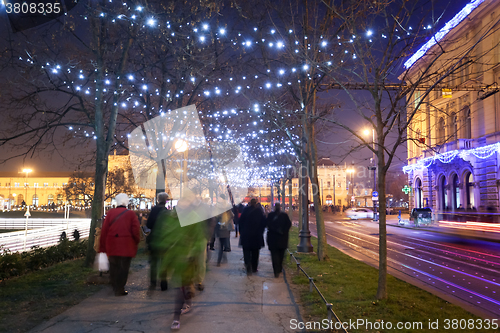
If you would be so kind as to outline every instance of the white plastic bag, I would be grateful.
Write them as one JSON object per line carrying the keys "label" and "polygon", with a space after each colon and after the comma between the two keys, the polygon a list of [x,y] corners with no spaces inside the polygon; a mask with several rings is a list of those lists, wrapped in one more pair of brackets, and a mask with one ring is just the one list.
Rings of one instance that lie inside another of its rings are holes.
{"label": "white plastic bag", "polygon": [[109,271],[109,261],[106,253],[97,253],[96,257],[95,258],[94,265],[95,269],[101,272],[104,272]]}

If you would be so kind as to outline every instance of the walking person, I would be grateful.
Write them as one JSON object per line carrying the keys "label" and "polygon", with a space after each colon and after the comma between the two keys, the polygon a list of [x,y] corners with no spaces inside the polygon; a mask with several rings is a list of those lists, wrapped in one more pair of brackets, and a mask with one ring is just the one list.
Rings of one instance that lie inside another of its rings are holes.
{"label": "walking person", "polygon": [[171,326],[172,331],[180,329],[180,315],[190,312],[192,305],[191,301],[195,294],[194,282],[197,271],[198,261],[203,252],[206,247],[206,230],[201,218],[194,209],[190,211],[189,219],[198,222],[181,227],[177,213],[177,209],[190,210],[191,203],[180,200],[177,207],[170,212],[162,211],[158,217],[157,222],[161,227],[156,237],[152,240],[155,246],[160,249],[163,255],[161,262],[161,267],[168,267],[171,272],[171,284],[177,287],[174,310],[174,319]]}
{"label": "walking person", "polygon": [[136,255],[140,238],[140,227],[138,219],[136,215],[132,210],[128,210],[127,207],[129,200],[128,195],[121,193],[115,197],[117,207],[109,210],[103,223],[100,240],[100,246],[99,251],[107,254],[109,262],[109,269],[111,282],[115,296],[123,296],[128,294],[125,288],[128,276],[131,260]]}
{"label": "walking person", "polygon": [[[167,267],[161,265],[160,261],[163,255],[158,247],[153,245],[157,242],[152,241],[155,236],[159,233],[158,229],[162,226],[156,225],[157,218],[161,212],[169,212],[165,205],[168,199],[168,193],[162,192],[157,194],[157,204],[152,209],[146,223],[146,227],[150,229],[150,232],[146,240],[150,256],[149,255],[150,269],[150,282],[149,291],[153,291],[156,287],[158,278],[160,281],[160,287],[162,291],[168,290],[167,273]],[[159,272],[158,267],[163,267]]]}
{"label": "walking person", "polygon": [[234,216],[233,219],[235,234],[235,238],[239,237],[238,236],[239,230],[239,219],[241,216],[244,207],[242,203],[239,204],[234,206],[233,207],[233,212]]}
{"label": "walking person", "polygon": [[255,198],[250,200],[250,204],[243,211],[239,221],[240,233],[240,240],[243,250],[244,260],[247,276],[250,276],[258,271],[258,266],[260,250],[264,245],[263,233],[265,228],[265,218],[262,209],[257,205],[257,201]]}
{"label": "walking person", "polygon": [[266,222],[267,230],[267,241],[268,247],[271,253],[272,264],[275,278],[278,278],[282,272],[284,255],[285,251],[288,247],[289,230],[291,227],[291,221],[287,213],[281,211],[281,205],[276,202],[274,212],[269,213]]}
{"label": "walking person", "polygon": [[[230,243],[230,232],[234,229],[233,220],[234,215],[231,209],[229,209],[218,215],[217,219],[216,232],[220,242],[219,252],[218,255],[217,266],[220,266],[224,252],[231,252]],[[225,195],[221,193],[220,198],[222,199],[220,202],[220,207],[224,207],[225,203]]]}

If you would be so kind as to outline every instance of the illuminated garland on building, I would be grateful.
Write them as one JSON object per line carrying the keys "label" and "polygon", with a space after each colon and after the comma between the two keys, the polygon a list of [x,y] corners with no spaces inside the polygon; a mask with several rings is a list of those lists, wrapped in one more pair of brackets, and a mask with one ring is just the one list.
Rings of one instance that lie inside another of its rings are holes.
{"label": "illuminated garland on building", "polygon": [[449,21],[445,25],[442,29],[441,29],[415,53],[404,63],[404,67],[407,69],[409,68],[417,61],[426,54],[429,49],[435,45],[440,41],[454,28],[459,24],[475,9],[482,3],[485,1],[483,0],[473,0],[468,4],[457,14]]}
{"label": "illuminated garland on building", "polygon": [[436,155],[422,159],[418,160],[417,163],[406,166],[403,167],[403,172],[408,173],[413,172],[417,170],[421,170],[425,168],[429,168],[433,163],[436,160],[440,161],[441,163],[448,164],[454,161],[457,156],[463,160],[465,160],[473,156],[480,159],[487,159],[493,156],[496,152],[500,152],[500,143],[495,143],[489,145],[472,149],[464,150],[455,150]]}

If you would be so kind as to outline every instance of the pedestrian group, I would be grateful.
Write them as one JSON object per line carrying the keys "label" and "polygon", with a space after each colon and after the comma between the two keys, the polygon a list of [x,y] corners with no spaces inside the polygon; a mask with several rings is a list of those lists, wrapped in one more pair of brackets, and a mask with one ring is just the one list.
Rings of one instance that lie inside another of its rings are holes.
{"label": "pedestrian group", "polygon": [[[226,261],[226,253],[231,251],[230,238],[231,232],[235,231],[235,237],[239,237],[239,244],[242,248],[245,270],[248,277],[258,272],[260,249],[265,246],[264,233],[267,227],[267,244],[270,251],[274,275],[278,279],[283,268],[284,253],[288,245],[288,237],[291,221],[287,214],[281,211],[280,203],[275,205],[275,210],[266,215],[261,205],[253,198],[247,206],[230,204],[225,194],[219,195],[216,206],[218,215],[208,218],[205,213],[214,207],[197,196],[188,199],[182,198],[172,210],[167,207],[168,193],[163,192],[157,195],[157,205],[153,207],[147,217],[128,209],[129,199],[125,193],[118,194],[115,199],[117,207],[109,210],[103,222],[99,243],[99,252],[106,253],[109,261],[109,270],[110,280],[115,296],[124,296],[129,293],[125,290],[131,259],[136,255],[141,236],[145,236],[149,257],[150,269],[148,295],[152,294],[159,285],[161,291],[168,290],[170,286],[175,288],[175,298],[174,315],[171,330],[180,330],[180,316],[191,311],[195,290],[203,291],[206,265],[210,258],[210,252],[215,250],[216,239],[218,239],[217,267]],[[189,214],[189,219],[198,222],[182,226],[177,212],[181,210]]]}

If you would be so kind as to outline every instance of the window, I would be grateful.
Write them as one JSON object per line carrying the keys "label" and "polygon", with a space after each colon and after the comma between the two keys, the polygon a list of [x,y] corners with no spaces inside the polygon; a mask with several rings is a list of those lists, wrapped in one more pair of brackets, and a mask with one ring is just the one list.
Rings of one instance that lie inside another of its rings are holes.
{"label": "window", "polygon": [[38,186],[39,184],[38,183],[34,183],[34,187],[36,188],[40,187]]}
{"label": "window", "polygon": [[67,183],[62,183],[62,186],[67,186]]}
{"label": "window", "polygon": [[44,182],[43,187],[47,187],[50,185],[47,183],[45,183]]}
{"label": "window", "polygon": [[330,187],[331,186],[331,182],[329,181],[327,181],[327,187]]}
{"label": "window", "polygon": [[465,129],[465,133],[464,137],[467,139],[471,139],[472,138],[471,127],[471,116],[470,107],[468,106],[467,105],[464,111]]}
{"label": "window", "polygon": [[48,204],[52,204],[54,201],[54,196],[53,194],[49,194],[48,197]]}
{"label": "window", "polygon": [[38,206],[39,202],[39,198],[37,194],[34,194],[32,198],[32,205],[34,206]]}
{"label": "window", "polygon": [[58,185],[58,183],[53,183],[53,187],[57,187]]}
{"label": "window", "polygon": [[57,203],[58,205],[62,205],[63,203],[63,196],[62,194],[58,194],[57,197]]}
{"label": "window", "polygon": [[25,187],[29,186],[29,183],[25,182],[24,185]]}
{"label": "window", "polygon": [[460,197],[460,188],[458,175],[455,174],[452,179],[453,179],[452,186],[453,187],[452,192],[453,199],[454,209],[461,208]]}
{"label": "window", "polygon": [[447,202],[448,198],[447,193],[447,184],[445,176],[441,176],[440,180],[439,181],[439,199],[440,209],[443,211],[447,210]]}
{"label": "window", "polygon": [[19,185],[21,184],[17,182],[16,181],[14,186],[17,187],[21,186]]}
{"label": "window", "polygon": [[457,140],[458,138],[458,121],[456,113],[453,113],[451,118],[452,130],[451,136],[453,136],[454,140]]}
{"label": "window", "polygon": [[439,145],[443,144],[445,141],[445,122],[443,117],[442,117],[438,119],[437,134],[437,141]]}
{"label": "window", "polygon": [[415,92],[414,109],[416,110],[420,108],[421,98],[421,92],[419,91],[415,91]]}
{"label": "window", "polygon": [[466,185],[465,190],[466,188],[466,209],[471,209],[475,208],[474,189],[474,182],[472,172],[465,176]]}
{"label": "window", "polygon": [[414,187],[415,193],[415,208],[422,208],[423,206],[423,198],[422,183],[420,179],[418,177],[415,182],[415,189]]}

